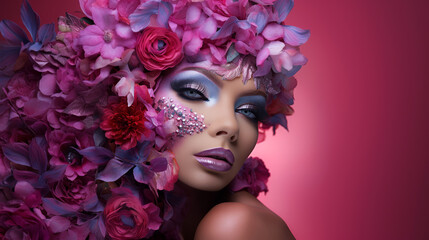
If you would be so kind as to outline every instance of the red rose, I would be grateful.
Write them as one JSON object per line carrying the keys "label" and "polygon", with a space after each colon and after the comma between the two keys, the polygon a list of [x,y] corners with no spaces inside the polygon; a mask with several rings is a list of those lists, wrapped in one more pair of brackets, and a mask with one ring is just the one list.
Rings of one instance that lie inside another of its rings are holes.
{"label": "red rose", "polygon": [[140,239],[146,236],[149,232],[149,230],[157,230],[161,224],[162,220],[159,216],[159,208],[151,203],[142,206],[140,200],[135,196],[126,188],[118,188],[113,190],[113,194],[106,204],[103,214],[107,233],[111,239]]}
{"label": "red rose", "polygon": [[105,135],[107,138],[115,140],[115,144],[120,145],[122,149],[127,150],[135,147],[142,136],[150,137],[153,132],[144,125],[147,120],[144,116],[144,114],[147,110],[145,106],[139,101],[135,101],[129,108],[125,98],[118,103],[114,103],[107,106],[104,110],[102,121],[100,124],[100,128],[106,132]]}
{"label": "red rose", "polygon": [[159,70],[164,70],[175,66],[180,63],[183,57],[181,41],[175,33],[168,29],[159,27],[146,27],[143,32],[137,39],[136,52],[139,59],[145,68],[150,71]]}

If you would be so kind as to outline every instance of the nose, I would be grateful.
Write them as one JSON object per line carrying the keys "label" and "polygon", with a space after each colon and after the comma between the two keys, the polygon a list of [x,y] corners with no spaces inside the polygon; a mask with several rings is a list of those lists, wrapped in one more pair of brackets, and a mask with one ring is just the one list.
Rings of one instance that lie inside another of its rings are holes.
{"label": "nose", "polygon": [[235,112],[233,107],[231,107],[232,110],[226,111],[226,108],[222,109],[212,112],[213,117],[211,122],[208,128],[209,134],[213,137],[221,137],[225,138],[228,142],[233,142],[237,141],[239,132],[239,126],[236,117]]}

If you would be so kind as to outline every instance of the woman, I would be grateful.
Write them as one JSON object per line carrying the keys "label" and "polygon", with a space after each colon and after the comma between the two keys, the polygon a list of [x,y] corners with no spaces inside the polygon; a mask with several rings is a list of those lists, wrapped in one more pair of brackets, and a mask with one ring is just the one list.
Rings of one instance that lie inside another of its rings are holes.
{"label": "woman", "polygon": [[247,158],[258,140],[263,140],[264,130],[286,125],[285,115],[292,114],[293,90],[297,82],[292,76],[306,61],[297,48],[307,40],[310,32],[282,24],[294,2],[286,0],[224,1],[147,1],[129,0],[109,1],[81,0],[80,4],[87,17],[81,20],[69,15],[59,18],[59,31],[55,38],[53,25],[38,26],[39,19],[25,0],[20,13],[33,41],[13,22],[5,20],[0,23],[0,31],[9,44],[7,48],[0,49],[4,91],[1,96],[1,172],[2,192],[0,206],[0,235],[6,239],[16,239],[27,235],[32,238],[91,239],[294,239],[284,222],[255,198],[262,191],[267,192],[266,183],[269,174],[260,158]]}

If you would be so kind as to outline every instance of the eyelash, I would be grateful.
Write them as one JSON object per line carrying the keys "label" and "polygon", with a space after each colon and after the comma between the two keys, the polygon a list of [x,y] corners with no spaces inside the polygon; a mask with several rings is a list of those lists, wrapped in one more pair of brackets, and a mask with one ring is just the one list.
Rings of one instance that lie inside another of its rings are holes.
{"label": "eyelash", "polygon": [[180,87],[177,92],[182,97],[188,100],[197,101],[199,100],[208,101],[208,99],[207,94],[208,96],[207,90],[205,86],[197,83],[187,83]]}
{"label": "eyelash", "polygon": [[243,105],[242,105],[235,110],[235,112],[242,114],[249,119],[253,121],[259,121],[260,119],[258,107],[254,106],[256,105],[249,104],[245,104]]}

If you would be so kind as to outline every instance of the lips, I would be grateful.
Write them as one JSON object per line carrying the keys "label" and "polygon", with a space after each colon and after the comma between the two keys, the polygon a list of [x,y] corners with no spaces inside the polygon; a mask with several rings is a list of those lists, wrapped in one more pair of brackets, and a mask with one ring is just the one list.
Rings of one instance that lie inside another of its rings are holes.
{"label": "lips", "polygon": [[235,160],[233,153],[230,150],[222,148],[214,148],[212,149],[206,150],[198,153],[194,155],[197,161],[203,166],[209,169],[217,171],[227,171],[232,168],[232,166]]}

